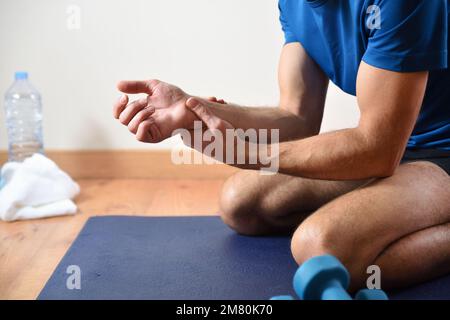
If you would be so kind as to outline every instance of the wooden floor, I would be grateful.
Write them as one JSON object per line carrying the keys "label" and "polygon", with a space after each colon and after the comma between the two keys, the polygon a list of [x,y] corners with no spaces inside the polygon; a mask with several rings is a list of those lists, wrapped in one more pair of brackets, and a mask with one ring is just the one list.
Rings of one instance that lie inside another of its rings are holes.
{"label": "wooden floor", "polygon": [[151,216],[166,215],[214,215],[218,209],[218,194],[224,179],[219,178],[210,180],[164,179],[81,179],[77,181],[80,185],[82,191],[76,202],[80,211],[77,215],[72,216],[8,223],[0,221],[0,299],[35,299],[58,263],[88,218],[97,215],[144,215]]}

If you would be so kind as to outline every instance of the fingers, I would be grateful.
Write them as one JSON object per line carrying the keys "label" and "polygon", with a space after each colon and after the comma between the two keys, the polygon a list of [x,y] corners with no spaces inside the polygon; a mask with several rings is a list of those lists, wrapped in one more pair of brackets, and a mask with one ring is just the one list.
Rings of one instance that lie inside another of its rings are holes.
{"label": "fingers", "polygon": [[129,123],[128,126],[129,131],[135,134],[137,133],[139,125],[146,120],[155,112],[155,108],[150,106],[148,106],[138,112],[132,119]]}
{"label": "fingers", "polygon": [[140,99],[132,102],[126,106],[119,116],[119,121],[124,125],[128,125],[133,118],[137,113],[143,109],[148,106],[147,98],[142,98]]}
{"label": "fingers", "polygon": [[[148,80],[146,81],[121,81],[117,84],[117,88],[124,93],[114,105],[113,110],[114,117],[120,121],[124,125],[126,125],[131,132],[136,135],[137,140],[144,142],[150,142],[154,143],[162,141],[162,136],[152,116],[155,111],[154,107],[149,105],[149,98],[154,92],[157,87],[161,82],[158,80]],[[128,103],[130,98],[125,94],[138,94],[140,93],[144,93],[149,95],[147,97]]]}
{"label": "fingers", "polygon": [[146,93],[150,95],[152,94],[155,87],[160,83],[158,80],[154,80],[136,81],[132,80],[134,81],[120,81],[117,85],[118,90],[125,93],[132,94],[142,93]]}
{"label": "fingers", "polygon": [[217,128],[220,124],[220,119],[214,115],[212,113],[202,102],[195,98],[190,97],[186,102],[186,106],[200,118],[206,125],[209,129],[213,129]]}
{"label": "fingers", "polygon": [[145,142],[156,143],[161,141],[161,134],[155,123],[155,121],[153,118],[149,118],[139,124],[136,134],[136,138],[138,141]]}
{"label": "fingers", "polygon": [[114,114],[124,126],[125,124],[131,132],[136,135],[137,140],[144,142],[149,142],[153,143],[160,142],[162,136],[152,117],[155,111],[154,106],[149,106],[147,98],[142,98],[138,100],[134,101],[127,105],[128,97],[125,95],[119,99],[114,108]]}
{"label": "fingers", "polygon": [[123,95],[114,103],[113,108],[113,114],[114,118],[119,119],[119,117],[122,112],[125,108],[129,100],[127,95]]}
{"label": "fingers", "polygon": [[226,104],[226,102],[222,99],[217,99],[216,97],[212,96],[207,98],[208,101],[222,104]]}

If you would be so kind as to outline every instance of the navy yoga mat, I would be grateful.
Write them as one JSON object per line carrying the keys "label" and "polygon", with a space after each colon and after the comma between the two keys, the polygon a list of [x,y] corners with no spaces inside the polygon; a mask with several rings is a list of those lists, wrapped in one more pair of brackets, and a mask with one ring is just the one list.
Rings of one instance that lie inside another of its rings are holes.
{"label": "navy yoga mat", "polygon": [[[293,294],[291,280],[297,267],[290,254],[290,240],[286,237],[247,237],[238,235],[224,225],[218,217],[135,217],[109,216],[90,218],[58,266],[37,299],[267,299],[274,295]],[[399,292],[390,294],[390,298],[403,299],[450,299],[450,276]],[[81,289],[68,289],[66,285],[68,277],[67,268],[72,265],[79,266],[81,273]]]}

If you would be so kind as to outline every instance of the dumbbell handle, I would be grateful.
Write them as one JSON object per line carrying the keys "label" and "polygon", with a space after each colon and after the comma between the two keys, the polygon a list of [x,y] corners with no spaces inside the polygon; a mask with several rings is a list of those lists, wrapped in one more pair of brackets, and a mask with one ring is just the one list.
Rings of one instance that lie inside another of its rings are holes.
{"label": "dumbbell handle", "polygon": [[321,300],[352,300],[352,298],[351,297],[338,281],[334,280],[330,280],[327,284],[327,285],[324,289],[321,295]]}

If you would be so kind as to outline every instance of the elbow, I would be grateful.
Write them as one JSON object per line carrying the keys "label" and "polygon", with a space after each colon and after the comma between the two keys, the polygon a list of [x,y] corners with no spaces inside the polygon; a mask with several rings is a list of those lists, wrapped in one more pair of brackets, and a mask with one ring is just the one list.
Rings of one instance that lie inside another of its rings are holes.
{"label": "elbow", "polygon": [[378,172],[376,177],[379,178],[385,178],[393,176],[398,166],[398,164],[397,162],[389,161],[383,161],[383,163],[379,166],[380,168]]}
{"label": "elbow", "polygon": [[404,146],[395,139],[385,139],[374,133],[361,130],[359,131],[362,143],[365,147],[365,158],[372,160],[367,162],[370,168],[368,168],[370,173],[369,175],[373,178],[385,178],[393,176],[399,165],[404,152]]}
{"label": "elbow", "polygon": [[377,156],[372,159],[376,159],[376,163],[374,166],[376,169],[376,173],[374,177],[379,178],[385,178],[393,176],[398,167],[400,163],[401,157],[403,153],[388,150],[388,148],[384,148],[377,151]]}

